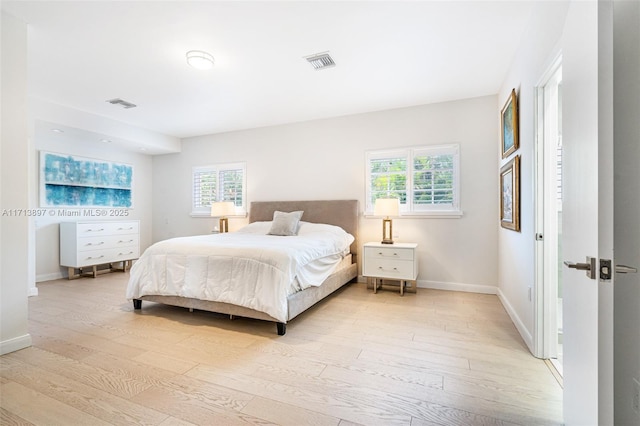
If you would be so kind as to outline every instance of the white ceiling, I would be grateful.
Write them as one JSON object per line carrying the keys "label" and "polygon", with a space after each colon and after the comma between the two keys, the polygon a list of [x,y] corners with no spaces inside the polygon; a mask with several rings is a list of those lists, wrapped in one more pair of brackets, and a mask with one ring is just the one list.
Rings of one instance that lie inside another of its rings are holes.
{"label": "white ceiling", "polygon": [[[210,1],[198,2],[184,1],[98,2],[2,1],[2,9],[29,23],[29,95],[172,136],[185,137],[481,96],[497,93],[519,44],[534,3],[526,1],[408,1],[282,1]],[[217,63],[211,71],[198,71],[187,66],[184,53],[193,49],[209,51]],[[316,72],[302,57],[329,50],[337,66]],[[105,102],[116,97],[132,102],[138,107],[126,110]]]}

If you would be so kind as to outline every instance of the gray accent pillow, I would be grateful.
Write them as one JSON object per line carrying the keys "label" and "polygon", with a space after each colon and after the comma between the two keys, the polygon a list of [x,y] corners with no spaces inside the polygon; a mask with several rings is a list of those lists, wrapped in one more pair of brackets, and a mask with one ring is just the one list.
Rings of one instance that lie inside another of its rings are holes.
{"label": "gray accent pillow", "polygon": [[287,213],[279,211],[275,211],[273,217],[272,225],[267,235],[289,236],[293,236],[297,235],[299,222],[303,214],[303,211],[296,211]]}

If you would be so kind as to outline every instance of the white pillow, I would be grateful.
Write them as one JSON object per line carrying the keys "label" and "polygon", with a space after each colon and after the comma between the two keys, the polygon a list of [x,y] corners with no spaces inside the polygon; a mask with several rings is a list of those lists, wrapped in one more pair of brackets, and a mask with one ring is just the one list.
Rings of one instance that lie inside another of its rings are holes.
{"label": "white pillow", "polygon": [[297,235],[298,227],[301,218],[303,214],[303,211],[296,211],[287,213],[279,211],[275,211],[273,217],[272,225],[268,233],[269,235],[288,236],[293,236]]}
{"label": "white pillow", "polygon": [[303,222],[301,220],[298,232],[298,236],[303,237],[311,236],[316,237],[328,238],[335,242],[336,247],[340,247],[345,249],[347,254],[350,250],[350,246],[355,239],[353,235],[349,234],[345,230],[338,226],[326,224]]}
{"label": "white pillow", "polygon": [[266,235],[271,227],[272,221],[258,221],[246,225],[234,232],[237,233],[242,233],[262,235]]}

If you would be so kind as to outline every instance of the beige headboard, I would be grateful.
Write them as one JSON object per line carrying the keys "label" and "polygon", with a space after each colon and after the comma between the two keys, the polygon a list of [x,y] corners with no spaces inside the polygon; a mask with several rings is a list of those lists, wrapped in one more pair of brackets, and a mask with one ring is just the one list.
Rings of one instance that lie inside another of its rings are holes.
{"label": "beige headboard", "polygon": [[339,226],[355,237],[355,241],[351,246],[351,251],[354,256],[357,256],[358,238],[359,209],[357,200],[311,200],[309,201],[255,201],[251,203],[249,214],[249,222],[264,221],[271,221],[275,210],[286,212],[296,211],[300,210],[304,211],[302,221],[317,223],[324,223]]}

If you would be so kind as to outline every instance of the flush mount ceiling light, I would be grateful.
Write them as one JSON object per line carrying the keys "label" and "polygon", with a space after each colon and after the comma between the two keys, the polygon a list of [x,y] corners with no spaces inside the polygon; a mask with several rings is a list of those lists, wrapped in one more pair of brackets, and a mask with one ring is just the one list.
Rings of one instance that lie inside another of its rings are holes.
{"label": "flush mount ceiling light", "polygon": [[201,70],[206,70],[211,69],[214,65],[214,59],[212,55],[206,52],[198,50],[192,50],[186,53],[186,55],[188,64],[194,68]]}
{"label": "flush mount ceiling light", "polygon": [[312,65],[315,70],[319,70],[332,67],[336,65],[334,61],[329,54],[329,52],[325,52],[305,57],[305,59]]}

